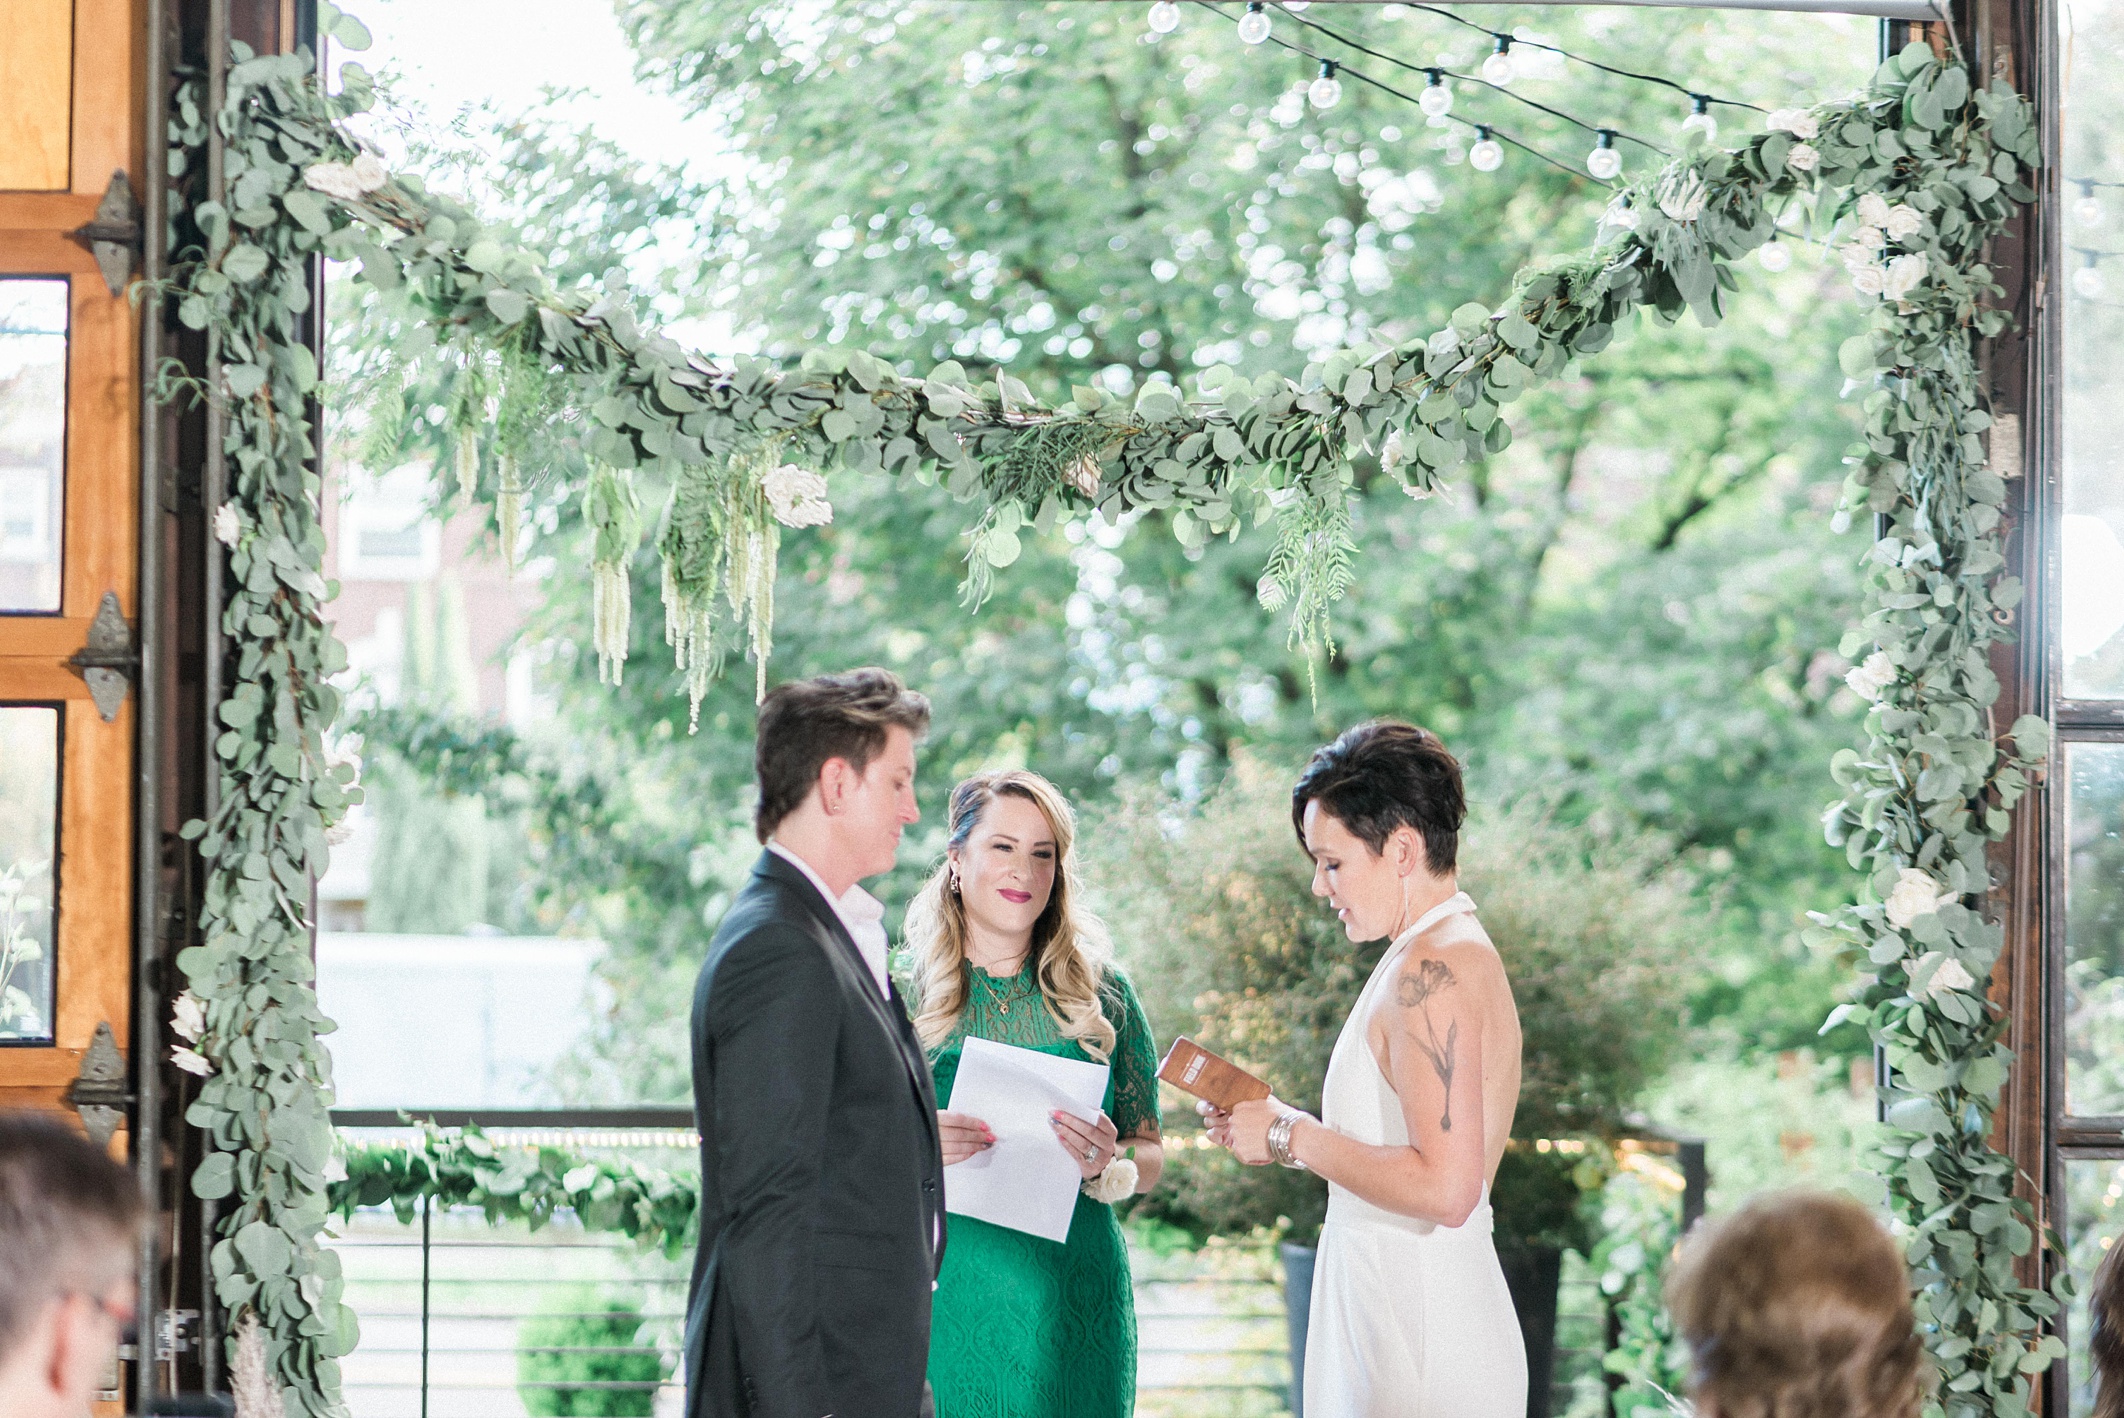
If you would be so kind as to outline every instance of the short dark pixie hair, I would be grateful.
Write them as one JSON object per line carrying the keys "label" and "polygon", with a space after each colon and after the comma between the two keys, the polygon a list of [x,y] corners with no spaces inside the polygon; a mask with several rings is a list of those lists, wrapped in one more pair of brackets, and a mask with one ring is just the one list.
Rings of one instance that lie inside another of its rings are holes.
{"label": "short dark pixie hair", "polygon": [[9,1357],[47,1304],[69,1293],[100,1294],[131,1275],[143,1236],[143,1203],[132,1175],[79,1133],[50,1117],[21,1111],[0,1111],[0,1363]]}
{"label": "short dark pixie hair", "polygon": [[1305,807],[1314,800],[1378,855],[1398,828],[1410,826],[1424,838],[1426,865],[1433,874],[1443,874],[1456,867],[1458,833],[1467,813],[1460,766],[1434,733],[1404,722],[1381,719],[1355,726],[1313,754],[1292,793],[1292,823],[1303,847]]}
{"label": "short dark pixie hair", "polygon": [[782,820],[796,810],[812,790],[825,763],[840,757],[862,774],[885,747],[890,726],[902,727],[919,739],[929,727],[931,708],[925,696],[908,690],[897,676],[882,668],[864,668],[783,684],[770,691],[759,706],[755,761],[760,796],[755,818],[756,837],[764,844]]}

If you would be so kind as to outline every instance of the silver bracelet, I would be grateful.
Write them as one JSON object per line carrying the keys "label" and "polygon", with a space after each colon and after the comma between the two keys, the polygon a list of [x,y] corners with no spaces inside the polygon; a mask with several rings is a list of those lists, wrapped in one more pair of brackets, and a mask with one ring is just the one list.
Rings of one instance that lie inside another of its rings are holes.
{"label": "silver bracelet", "polygon": [[1267,1133],[1267,1144],[1274,1160],[1283,1167],[1296,1170],[1309,1170],[1304,1162],[1295,1157],[1291,1149],[1291,1137],[1293,1129],[1302,1115],[1295,1111],[1288,1111],[1281,1114],[1270,1126]]}

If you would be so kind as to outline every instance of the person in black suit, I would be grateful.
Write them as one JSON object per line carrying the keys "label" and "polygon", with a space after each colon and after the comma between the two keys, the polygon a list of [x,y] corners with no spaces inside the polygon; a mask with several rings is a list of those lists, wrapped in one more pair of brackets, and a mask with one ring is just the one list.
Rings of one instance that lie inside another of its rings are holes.
{"label": "person in black suit", "polygon": [[760,797],[755,830],[766,849],[713,938],[694,993],[692,1032],[696,1117],[702,1139],[699,1243],[686,1322],[687,1418],[909,1418],[925,1412],[931,1293],[943,1246],[943,1183],[934,1094],[922,1051],[887,969],[883,907],[856,883],[892,868],[903,827],[919,819],[913,792],[915,741],[928,729],[929,703],[884,669],[862,669],[776,687],[760,705],[756,758]]}

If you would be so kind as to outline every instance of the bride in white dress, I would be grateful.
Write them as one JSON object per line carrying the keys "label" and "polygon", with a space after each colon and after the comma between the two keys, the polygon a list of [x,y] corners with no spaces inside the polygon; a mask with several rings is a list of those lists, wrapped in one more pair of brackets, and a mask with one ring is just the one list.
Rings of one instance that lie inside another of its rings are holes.
{"label": "bride in white dress", "polygon": [[1435,736],[1407,724],[1379,720],[1357,727],[1315,754],[1293,793],[1293,822],[1316,867],[1312,891],[1328,900],[1352,940],[1392,939],[1337,1040],[1326,1077],[1321,1120],[1272,1098],[1223,1113],[1202,1105],[1214,1139],[1249,1164],[1280,1163],[1317,1172],[1329,1182],[1330,1200],[1316,1261],[1305,1362],[1304,1405],[1311,1418],[1523,1418],[1528,1371],[1521,1333],[1494,1246],[1488,1192],[1509,1136],[1520,1085],[1520,1030],[1507,973],[1454,875],[1457,835],[1465,810],[1458,765]]}

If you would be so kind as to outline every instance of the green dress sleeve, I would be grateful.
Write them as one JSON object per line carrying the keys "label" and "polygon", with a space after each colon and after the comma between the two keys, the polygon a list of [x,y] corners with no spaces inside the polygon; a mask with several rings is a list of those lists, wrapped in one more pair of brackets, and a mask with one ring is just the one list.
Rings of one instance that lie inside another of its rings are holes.
{"label": "green dress sleeve", "polygon": [[1111,970],[1107,984],[1108,1006],[1118,1034],[1111,1061],[1114,1079],[1114,1101],[1112,1117],[1121,1138],[1137,1134],[1160,1135],[1156,1047],[1145,1012],[1127,976],[1117,969]]}

